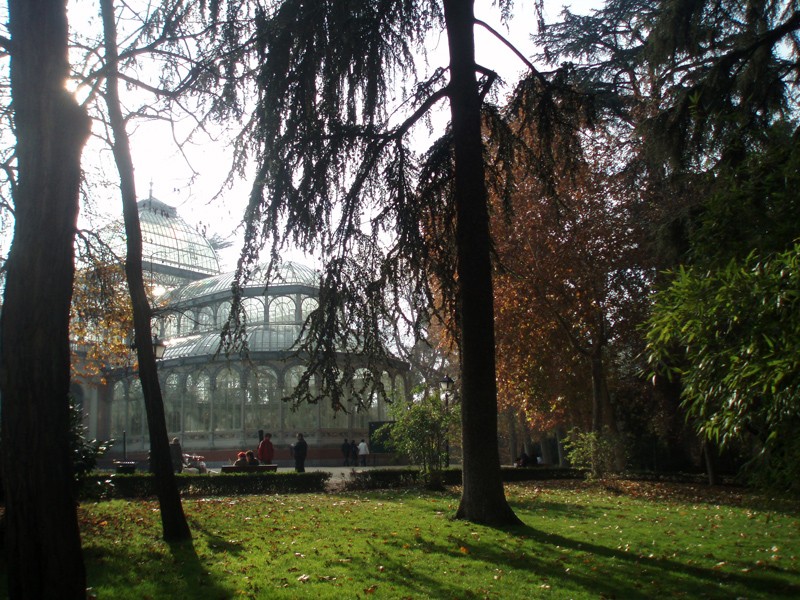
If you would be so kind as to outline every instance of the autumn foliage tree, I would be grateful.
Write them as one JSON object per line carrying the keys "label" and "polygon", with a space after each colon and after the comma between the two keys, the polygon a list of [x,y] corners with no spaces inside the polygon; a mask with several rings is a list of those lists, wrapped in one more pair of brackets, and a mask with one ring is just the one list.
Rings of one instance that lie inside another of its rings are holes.
{"label": "autumn foliage tree", "polygon": [[[789,249],[797,205],[787,192],[797,165],[791,157],[797,135],[798,36],[800,16],[795,3],[773,0],[758,2],[710,1],[610,0],[603,6],[582,16],[565,9],[557,23],[544,25],[539,39],[544,49],[542,56],[554,64],[571,63],[574,78],[585,89],[595,92],[621,147],[631,151],[620,155],[628,170],[640,174],[632,181],[648,203],[649,239],[661,242],[653,245],[663,268],[676,267],[672,275],[662,275],[665,292],[656,303],[657,320],[650,322],[656,339],[668,331],[692,331],[696,309],[712,311],[714,297],[722,302],[729,292],[726,278],[738,269],[749,270],[745,260],[754,251],[765,264],[773,264],[771,253]],[[712,401],[700,411],[693,411],[694,423],[702,434],[716,429],[720,418],[734,430],[736,421],[723,411],[711,410]],[[688,352],[694,365],[674,364],[671,368],[708,376],[707,366],[719,363],[701,353]],[[730,376],[746,387],[746,381],[736,376],[743,363],[737,360],[729,370],[719,369],[716,382],[705,380],[710,389],[722,389]],[[656,356],[676,358],[680,355],[657,345],[651,337]],[[683,391],[685,406],[692,407],[703,394],[692,396],[691,389]],[[697,331],[681,342],[688,349],[697,347]],[[754,391],[742,388],[731,395],[731,403]],[[762,307],[772,303],[772,295],[765,293]],[[674,380],[672,392],[681,392],[680,380]],[[702,291],[695,297],[689,279]],[[717,282],[718,290],[707,287],[707,280]],[[685,270],[690,263],[698,269]]]}
{"label": "autumn foliage tree", "polygon": [[624,184],[625,174],[614,171],[614,160],[609,139],[586,137],[586,158],[578,168],[555,179],[555,194],[548,195],[538,179],[520,177],[524,183],[513,197],[510,217],[497,210],[493,225],[500,268],[496,287],[499,379],[504,403],[521,408],[534,430],[543,431],[561,425],[577,425],[595,432],[619,430],[611,395],[615,380],[636,369],[634,357],[642,343],[635,327],[642,321],[651,277],[641,245],[642,232],[637,219],[637,199]]}
{"label": "autumn foliage tree", "polygon": [[70,321],[70,336],[73,346],[72,372],[75,377],[104,381],[106,370],[130,365],[131,353],[132,311],[122,266],[118,261],[108,262],[97,256],[87,256],[91,264],[78,270],[75,278]]}
{"label": "autumn foliage tree", "polygon": [[[234,40],[240,52],[225,53],[233,70],[253,68],[259,97],[249,131],[242,135],[242,155],[256,156],[257,167],[246,217],[246,246],[238,266],[238,281],[245,280],[255,267],[262,246],[271,241],[271,259],[290,241],[308,251],[319,251],[323,260],[319,309],[310,317],[300,349],[310,364],[295,393],[299,400],[314,400],[312,381],[337,411],[347,407],[343,391],[354,377],[354,366],[337,359],[344,347],[369,357],[376,372],[388,357],[383,330],[397,323],[398,283],[411,281],[415,303],[425,311],[433,296],[429,284],[434,279],[456,312],[461,366],[464,487],[458,516],[472,521],[501,524],[519,522],[504,497],[497,447],[497,413],[490,244],[480,107],[495,76],[476,62],[473,1],[449,0],[380,1],[376,3],[291,0],[277,3],[226,2],[222,41]],[[421,161],[411,146],[411,134],[425,125],[431,109],[442,102],[449,109],[450,126]],[[417,72],[419,54],[432,31],[446,35],[449,63],[425,78]],[[423,162],[434,166],[427,171],[450,175],[434,192],[419,176]],[[253,30],[242,29],[229,19],[233,15],[253,15]],[[436,261],[433,246],[446,246],[447,264]],[[425,231],[424,223],[437,223],[444,236]],[[499,12],[507,15],[511,2],[501,0]],[[254,80],[248,75],[242,83],[248,90]]]}

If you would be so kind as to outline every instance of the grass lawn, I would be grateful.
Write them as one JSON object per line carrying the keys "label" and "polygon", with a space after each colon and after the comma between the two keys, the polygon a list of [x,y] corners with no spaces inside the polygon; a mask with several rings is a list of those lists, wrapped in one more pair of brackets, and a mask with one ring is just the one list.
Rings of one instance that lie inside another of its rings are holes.
{"label": "grass lawn", "polygon": [[713,598],[800,598],[800,505],[747,494],[741,491],[699,486],[614,482],[607,485],[571,482],[535,482],[506,485],[507,494],[524,527],[498,529],[452,520],[461,490],[436,493],[417,490],[231,498],[184,499],[184,506],[194,537],[192,543],[170,546],[161,541],[157,503],[116,501],[81,505],[80,513],[89,583],[98,599],[347,598],[590,598],[594,599]]}

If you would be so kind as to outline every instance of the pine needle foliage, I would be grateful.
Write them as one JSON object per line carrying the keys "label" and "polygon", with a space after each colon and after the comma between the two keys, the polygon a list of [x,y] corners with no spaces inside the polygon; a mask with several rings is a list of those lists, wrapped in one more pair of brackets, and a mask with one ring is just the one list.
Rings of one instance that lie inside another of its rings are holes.
{"label": "pine needle foliage", "polygon": [[[417,314],[417,308],[441,305],[443,296],[431,281],[453,282],[454,265],[448,241],[453,239],[451,208],[440,199],[451,191],[444,174],[452,171],[452,158],[447,136],[422,157],[409,146],[411,129],[427,125],[427,111],[446,96],[445,71],[436,69],[427,79],[419,79],[416,68],[428,30],[444,26],[439,1],[378,2],[285,2],[254,5],[251,48],[239,44],[240,54],[230,59],[253,65],[258,98],[247,138],[241,136],[240,156],[255,156],[257,171],[247,210],[245,248],[237,268],[237,282],[245,282],[259,263],[262,250],[268,245],[271,269],[283,248],[291,245],[322,257],[319,308],[308,320],[295,351],[310,358],[310,366],[297,387],[293,400],[317,402],[323,396],[338,409],[358,409],[347,405],[356,370],[368,366],[350,357],[366,357],[379,373],[390,359],[389,340],[411,332],[419,337],[428,319]],[[247,331],[240,305],[235,306],[226,339],[226,350],[245,348]],[[379,380],[366,378],[366,396],[385,393]],[[239,39],[232,20],[226,19],[221,36]]]}
{"label": "pine needle foliage", "polygon": [[[373,366],[378,373],[390,359],[389,340],[405,336],[422,337],[433,315],[452,325],[458,321],[455,232],[453,136],[449,129],[421,155],[412,145],[415,130],[429,128],[429,111],[449,96],[448,70],[439,68],[422,78],[416,68],[425,53],[426,36],[444,27],[441,1],[328,2],[306,3],[293,0],[249,5],[239,10],[253,17],[249,45],[242,43],[241,19],[232,19],[233,6],[211,5],[221,24],[220,40],[240,40],[225,56],[256,82],[257,106],[238,142],[238,156],[254,158],[257,170],[246,213],[245,248],[237,267],[237,290],[253,274],[266,247],[272,270],[284,248],[291,245],[322,257],[320,308],[309,317],[295,351],[307,359],[309,367],[292,396],[293,402],[327,400],[337,409],[346,409],[356,369]],[[579,128],[591,122],[595,114],[591,96],[577,89],[567,69],[546,77],[535,70],[519,84],[507,108],[501,109],[485,101],[498,78],[490,70],[479,66],[486,141],[487,185],[500,197],[509,199],[516,184],[513,167],[523,164],[546,181],[553,181],[556,169],[567,173],[580,157]],[[247,328],[241,304],[235,303],[225,335],[225,351],[246,350]],[[379,381],[368,380],[367,392],[385,394]],[[501,14],[508,17],[511,2],[500,2]],[[360,354],[359,363],[341,353]],[[544,188],[555,195],[554,183]]]}
{"label": "pine needle foliage", "polygon": [[[239,69],[257,96],[255,111],[237,142],[238,156],[253,158],[256,173],[245,217],[245,247],[237,267],[235,293],[259,265],[261,251],[267,247],[270,273],[289,244],[321,258],[319,308],[310,314],[293,350],[308,367],[289,399],[292,403],[330,401],[335,410],[361,410],[366,399],[387,395],[378,376],[392,359],[391,340],[423,337],[428,326],[443,323],[458,347],[461,366],[462,408],[465,490],[458,516],[479,522],[508,523],[517,522],[503,495],[495,438],[497,411],[491,258],[487,187],[508,199],[515,185],[512,166],[529,164],[545,177],[577,159],[579,129],[593,112],[588,95],[574,89],[573,79],[564,70],[542,75],[519,52],[515,53],[533,73],[522,84],[509,111],[490,105],[498,78],[491,69],[475,62],[474,29],[479,26],[499,34],[475,17],[471,3],[445,0],[320,1],[289,1],[215,5],[221,28],[219,40],[232,39],[228,70]],[[224,338],[224,351],[246,351],[247,329],[241,303],[234,302]],[[430,113],[440,103],[450,108],[451,123],[426,152],[417,152],[414,134],[420,130],[432,136]],[[438,33],[446,36],[450,60],[449,67],[422,74],[429,37]],[[231,13],[253,14],[246,33]],[[512,0],[496,2],[501,19],[509,16]],[[370,373],[354,397],[355,373]],[[526,121],[524,126],[511,126],[511,120]]]}
{"label": "pine needle foliage", "polygon": [[587,86],[602,92],[607,101],[602,108],[634,127],[637,135],[648,143],[642,149],[655,161],[667,161],[671,168],[703,169],[719,161],[737,160],[745,150],[759,143],[763,129],[796,111],[796,89],[800,65],[797,60],[800,17],[795,1],[769,0],[745,3],[725,0],[610,0],[601,8],[581,16],[564,9],[559,22],[546,26],[538,37],[544,48],[542,58],[552,63],[573,63],[577,76]]}

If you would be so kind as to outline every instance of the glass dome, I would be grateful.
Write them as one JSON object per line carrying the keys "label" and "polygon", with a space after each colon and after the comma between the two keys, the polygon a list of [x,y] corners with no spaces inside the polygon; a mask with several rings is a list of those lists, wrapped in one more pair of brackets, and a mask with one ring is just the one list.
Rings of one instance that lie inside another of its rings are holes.
{"label": "glass dome", "polygon": [[182,280],[195,280],[219,274],[219,262],[215,251],[209,242],[197,231],[177,215],[177,209],[151,197],[138,202],[143,245],[142,256],[144,270]]}
{"label": "glass dome", "polygon": [[[265,292],[272,295],[299,290],[319,290],[319,273],[311,268],[295,262],[288,261],[280,264],[273,272],[269,283],[265,282],[266,267],[262,266],[258,267],[248,283],[243,286],[243,295],[263,295]],[[189,283],[166,294],[160,299],[163,304],[190,303],[230,296],[236,272],[229,272]]]}

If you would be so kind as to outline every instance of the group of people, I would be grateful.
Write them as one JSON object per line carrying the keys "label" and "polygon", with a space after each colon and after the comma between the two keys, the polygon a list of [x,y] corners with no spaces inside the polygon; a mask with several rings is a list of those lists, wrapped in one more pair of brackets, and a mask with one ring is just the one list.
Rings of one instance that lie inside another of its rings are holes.
{"label": "group of people", "polygon": [[255,457],[255,453],[251,450],[245,451],[241,451],[238,453],[236,461],[234,462],[234,466],[256,466],[262,463]]}
{"label": "group of people", "polygon": [[[266,464],[272,464],[275,453],[274,446],[271,441],[271,433],[266,433],[259,444],[255,453],[251,450],[238,453],[234,466],[240,466]],[[307,456],[308,446],[302,433],[298,433],[296,442],[290,446],[290,450],[295,462],[295,470],[298,472],[305,472],[304,464]]]}
{"label": "group of people", "polygon": [[271,433],[266,433],[260,442],[255,452],[251,450],[244,451],[240,451],[237,456],[234,466],[255,466],[261,464],[272,464],[274,456],[274,447],[271,441]]}
{"label": "group of people", "polygon": [[358,445],[354,439],[349,441],[345,438],[341,448],[344,461],[343,466],[354,466],[358,465],[363,466],[367,466],[367,459],[370,452],[368,445],[363,438]]}
{"label": "group of people", "polygon": [[[258,446],[256,451],[250,450],[239,452],[233,466],[246,466],[273,463],[275,452],[270,433],[266,433]],[[360,443],[356,443],[355,439],[349,441],[345,439],[341,447],[345,466],[367,465],[367,458],[370,453],[369,448],[365,440],[361,439]],[[296,472],[305,472],[304,466],[308,451],[308,445],[302,433],[297,433],[297,441],[289,447],[294,460]],[[170,446],[173,463],[176,472],[181,472],[184,462],[184,457],[178,438],[174,438]],[[202,468],[205,470],[205,463]]]}

